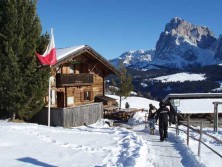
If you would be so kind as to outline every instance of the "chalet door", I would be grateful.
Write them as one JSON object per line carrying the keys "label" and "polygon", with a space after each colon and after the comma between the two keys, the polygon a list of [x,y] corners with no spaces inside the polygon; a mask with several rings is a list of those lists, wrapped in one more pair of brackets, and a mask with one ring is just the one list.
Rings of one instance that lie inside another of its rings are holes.
{"label": "chalet door", "polygon": [[64,108],[64,92],[57,92],[57,107],[60,108]]}
{"label": "chalet door", "polygon": [[83,70],[82,68],[83,72],[84,73],[88,73],[88,64],[83,64]]}

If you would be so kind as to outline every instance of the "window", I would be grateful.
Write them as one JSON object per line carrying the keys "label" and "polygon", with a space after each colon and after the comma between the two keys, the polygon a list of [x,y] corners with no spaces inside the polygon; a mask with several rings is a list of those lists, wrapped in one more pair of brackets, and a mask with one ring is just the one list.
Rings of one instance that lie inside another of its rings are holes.
{"label": "window", "polygon": [[70,74],[74,74],[75,72],[75,65],[74,64],[70,64],[69,68],[70,66]]}
{"label": "window", "polygon": [[91,100],[91,91],[87,91],[85,92],[84,93],[84,100]]}
{"label": "window", "polygon": [[92,101],[93,99],[93,93],[92,89],[87,89],[85,90],[80,93],[80,100],[81,102],[88,101]]}

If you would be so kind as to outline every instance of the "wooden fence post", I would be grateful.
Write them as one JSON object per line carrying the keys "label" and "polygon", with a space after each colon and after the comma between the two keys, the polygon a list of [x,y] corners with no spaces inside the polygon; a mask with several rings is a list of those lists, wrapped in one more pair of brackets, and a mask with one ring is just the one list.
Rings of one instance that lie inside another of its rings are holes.
{"label": "wooden fence post", "polygon": [[177,114],[175,117],[176,121],[176,135],[179,135],[179,130],[178,126],[179,122]]}
{"label": "wooden fence post", "polygon": [[198,156],[200,156],[201,146],[202,136],[202,132],[203,122],[201,122],[200,127],[200,135],[199,139],[198,152]]}
{"label": "wooden fence post", "polygon": [[187,120],[187,146],[189,146],[189,133],[190,119],[190,115],[188,115]]}
{"label": "wooden fence post", "polygon": [[214,106],[214,131],[217,132],[218,132],[218,103],[217,102],[213,102]]}
{"label": "wooden fence post", "polygon": [[147,114],[145,114],[145,128],[149,127],[147,125],[148,122],[147,121]]}

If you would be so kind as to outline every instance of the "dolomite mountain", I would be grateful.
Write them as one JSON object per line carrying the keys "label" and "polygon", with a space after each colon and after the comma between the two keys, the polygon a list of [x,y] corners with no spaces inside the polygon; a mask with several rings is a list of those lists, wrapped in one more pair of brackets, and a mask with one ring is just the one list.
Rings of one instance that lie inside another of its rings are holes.
{"label": "dolomite mountain", "polygon": [[220,35],[220,36],[216,43],[215,48],[215,58],[217,58],[221,60],[222,58],[222,35]]}
{"label": "dolomite mountain", "polygon": [[157,68],[164,67],[174,68],[185,69],[192,67],[216,64],[222,63],[222,35],[217,39],[212,31],[208,28],[204,26],[197,26],[190,23],[180,18],[176,17],[166,24],[164,31],[161,33],[156,45],[155,49],[149,50],[143,50],[129,51],[122,54],[119,58],[113,59],[111,61],[116,67],[120,59],[126,66],[144,70]]}

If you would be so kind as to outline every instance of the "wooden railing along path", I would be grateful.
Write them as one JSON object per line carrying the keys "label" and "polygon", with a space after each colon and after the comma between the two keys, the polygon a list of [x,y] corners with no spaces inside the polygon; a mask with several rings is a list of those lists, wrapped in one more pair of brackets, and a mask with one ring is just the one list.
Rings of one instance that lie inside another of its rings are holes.
{"label": "wooden railing along path", "polygon": [[[200,126],[200,129],[196,129],[192,127],[191,128],[190,119],[188,116],[187,122],[185,121],[183,121],[177,122],[177,125],[175,129],[176,129],[176,135],[179,135],[179,131],[181,131],[185,133],[186,135],[187,133],[187,146],[189,146],[189,139],[191,138],[199,142],[198,147],[198,156],[200,156],[201,152],[201,144],[205,145],[205,146],[220,157],[222,158],[222,155],[208,145],[202,140],[202,136],[203,134],[206,135],[214,140],[219,144],[222,144],[222,141],[214,136],[211,135],[207,133],[202,130],[203,124],[203,122],[199,122]],[[196,138],[190,135],[190,130],[192,130],[194,132],[199,134],[199,139]],[[187,131],[180,129],[178,125],[182,125],[186,127],[187,127]],[[172,127],[171,127],[169,128],[174,128]]]}

